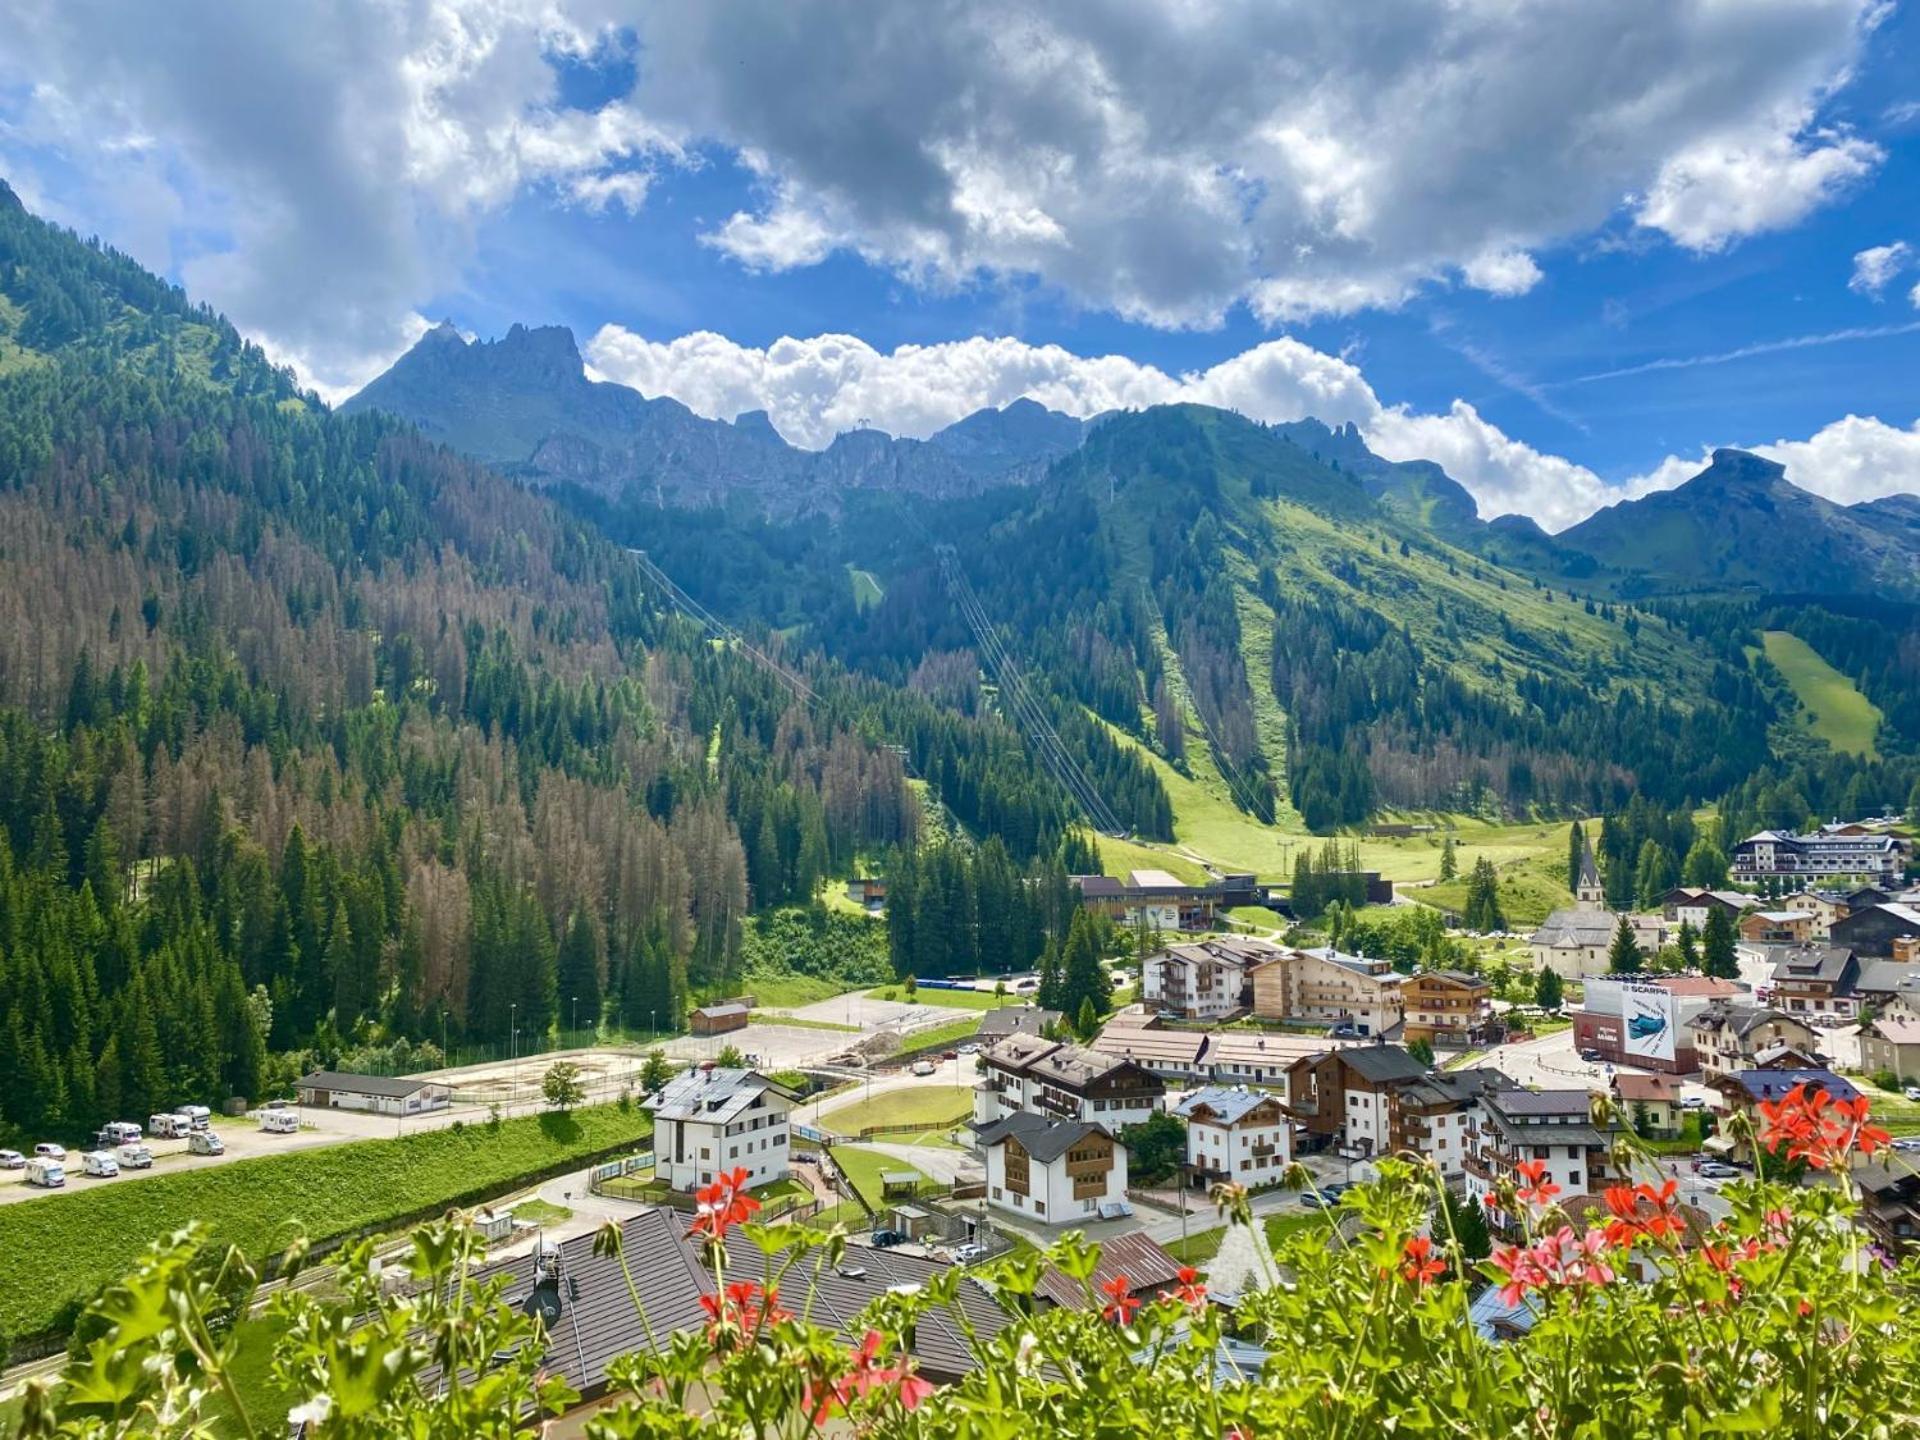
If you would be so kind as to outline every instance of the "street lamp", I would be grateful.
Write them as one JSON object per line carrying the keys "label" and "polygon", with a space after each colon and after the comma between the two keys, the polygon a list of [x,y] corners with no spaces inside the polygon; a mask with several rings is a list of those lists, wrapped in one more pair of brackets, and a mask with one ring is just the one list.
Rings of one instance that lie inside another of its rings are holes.
{"label": "street lamp", "polygon": [[517,1002],[510,1002],[510,1106],[517,1102]]}
{"label": "street lamp", "polygon": [[570,998],[572,1010],[572,1029],[574,1033],[574,1043],[577,1047],[577,1034],[578,1030],[577,1017],[578,996],[576,995]]}

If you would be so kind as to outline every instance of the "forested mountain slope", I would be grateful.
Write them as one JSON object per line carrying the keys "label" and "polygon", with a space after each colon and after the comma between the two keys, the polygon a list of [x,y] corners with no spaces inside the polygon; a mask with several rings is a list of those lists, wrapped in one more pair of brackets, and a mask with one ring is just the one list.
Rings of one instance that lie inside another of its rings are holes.
{"label": "forested mountain slope", "polygon": [[259,1094],[265,1069],[335,1056],[345,1044],[427,1036],[529,1042],[562,1017],[671,1018],[690,992],[734,984],[747,911],[809,898],[823,876],[917,834],[919,808],[894,743],[959,822],[999,832],[1021,866],[1052,854],[1070,816],[1005,727],[822,665],[810,670],[812,700],[656,603],[629,555],[552,504],[380,414],[330,414],[218,318],[118,255],[36,221],[0,186],[0,1132],[63,1131],[197,1097]]}

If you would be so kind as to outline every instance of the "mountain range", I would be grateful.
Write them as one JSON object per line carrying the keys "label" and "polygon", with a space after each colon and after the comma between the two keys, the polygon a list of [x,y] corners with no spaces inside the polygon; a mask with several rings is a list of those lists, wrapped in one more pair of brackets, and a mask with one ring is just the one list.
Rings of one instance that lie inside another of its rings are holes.
{"label": "mountain range", "polygon": [[1031,483],[1052,459],[1079,446],[1087,423],[1025,400],[967,417],[923,442],[864,429],[842,433],[823,451],[802,450],[783,441],[764,411],[746,412],[730,423],[702,418],[673,398],[650,398],[627,386],[588,379],[573,334],[563,326],[513,327],[500,340],[468,342],[450,323],[433,328],[388,370],[340,407],[345,411],[383,410],[504,471],[543,483],[567,483],[610,498],[644,498],[656,504],[695,508],[735,504],[778,515],[838,512],[848,494],[870,489],[939,499],[973,493],[993,483]]}
{"label": "mountain range", "polygon": [[[385,411],[476,458],[535,483],[576,487],[610,502],[696,509],[718,506],[776,517],[841,513],[850,498],[867,492],[943,500],[1041,482],[1052,463],[1077,450],[1104,416],[1081,420],[1026,400],[976,412],[921,441],[864,429],[842,433],[822,451],[787,444],[761,410],[727,421],[703,418],[675,400],[588,378],[572,333],[561,326],[514,327],[496,341],[471,341],[443,322],[341,408]],[[1431,460],[1389,461],[1369,450],[1357,428],[1307,420],[1268,427],[1331,468],[1353,477],[1382,509],[1450,543],[1519,571],[1611,597],[1732,592],[1920,596],[1920,497],[1900,496],[1845,507],[1794,486],[1780,465],[1731,448],[1716,451],[1708,468],[1681,486],[1610,506],[1554,536],[1520,514],[1483,519],[1470,492]]]}

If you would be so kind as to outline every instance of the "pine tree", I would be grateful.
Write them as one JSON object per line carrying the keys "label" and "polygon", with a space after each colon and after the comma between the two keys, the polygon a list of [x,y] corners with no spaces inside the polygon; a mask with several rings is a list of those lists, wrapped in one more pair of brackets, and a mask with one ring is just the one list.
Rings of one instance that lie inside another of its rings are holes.
{"label": "pine tree", "polygon": [[1676,948],[1680,957],[1681,969],[1689,971],[1699,970],[1700,958],[1698,940],[1690,920],[1682,919],[1676,938]]}
{"label": "pine tree", "polygon": [[1043,1009],[1064,1012],[1065,994],[1058,950],[1051,938],[1047,943],[1042,955],[1038,973],[1038,984],[1035,996],[1036,1004]]}
{"label": "pine tree", "polygon": [[1450,834],[1444,838],[1440,862],[1439,880],[1444,883],[1456,879],[1458,868],[1455,838]]}
{"label": "pine tree", "polygon": [[1609,950],[1608,963],[1609,973],[1619,975],[1640,973],[1645,967],[1645,956],[1628,918],[1623,914],[1619,918]]}
{"label": "pine tree", "polygon": [[1098,1032],[1100,1025],[1100,1019],[1091,996],[1082,997],[1076,1016],[1075,1029],[1082,1041],[1091,1041]]}
{"label": "pine tree", "polygon": [[1739,973],[1735,938],[1732,924],[1724,909],[1717,905],[1709,909],[1702,939],[1704,970],[1709,977],[1736,979]]}
{"label": "pine tree", "polygon": [[1096,1016],[1104,1015],[1111,1005],[1111,987],[1101,963],[1098,942],[1091,914],[1083,908],[1076,913],[1071,923],[1061,962],[1061,1009],[1065,1015],[1078,1018],[1083,1006],[1090,1003]]}
{"label": "pine tree", "polygon": [[1703,835],[1697,839],[1687,853],[1683,868],[1684,884],[1695,888],[1714,889],[1723,887],[1727,884],[1729,869],[1727,857],[1713,841]]}
{"label": "pine tree", "polygon": [[1569,891],[1578,892],[1579,884],[1586,843],[1584,826],[1576,820],[1570,828],[1567,867],[1567,887]]}
{"label": "pine tree", "polygon": [[1663,898],[1673,886],[1677,877],[1677,867],[1672,851],[1650,837],[1641,845],[1636,866],[1636,898],[1639,909],[1652,910],[1659,906]]}
{"label": "pine tree", "polygon": [[601,1017],[601,943],[598,928],[583,908],[576,908],[560,948],[557,963],[557,982],[564,1023],[574,1025],[578,1016],[590,1028],[597,1028]]}
{"label": "pine tree", "polygon": [[1476,860],[1469,877],[1463,918],[1467,929],[1484,933],[1506,929],[1505,918],[1500,905],[1498,890],[1498,876],[1489,858],[1483,856]]}
{"label": "pine tree", "polygon": [[1533,993],[1534,1004],[1541,1009],[1550,1012],[1557,1012],[1563,1003],[1564,987],[1560,974],[1549,966],[1543,965],[1536,975]]}

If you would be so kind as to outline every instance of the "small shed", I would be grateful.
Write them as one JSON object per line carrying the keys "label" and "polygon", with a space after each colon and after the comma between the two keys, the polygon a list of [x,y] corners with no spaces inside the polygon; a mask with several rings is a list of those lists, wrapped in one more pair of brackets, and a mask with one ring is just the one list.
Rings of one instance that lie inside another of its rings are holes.
{"label": "small shed", "polygon": [[692,1012],[689,1018],[691,1033],[695,1036],[716,1036],[745,1028],[749,1022],[750,1010],[746,1004],[739,1002],[728,1002],[699,1007]]}
{"label": "small shed", "polygon": [[883,1170],[880,1175],[882,1199],[889,1199],[901,1196],[913,1196],[922,1178],[916,1170]]}
{"label": "small shed", "polygon": [[914,1241],[919,1241],[931,1235],[938,1237],[942,1231],[931,1211],[916,1205],[895,1205],[891,1210],[894,1228]]}

